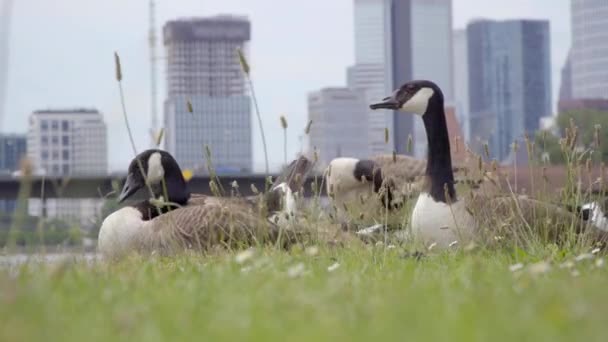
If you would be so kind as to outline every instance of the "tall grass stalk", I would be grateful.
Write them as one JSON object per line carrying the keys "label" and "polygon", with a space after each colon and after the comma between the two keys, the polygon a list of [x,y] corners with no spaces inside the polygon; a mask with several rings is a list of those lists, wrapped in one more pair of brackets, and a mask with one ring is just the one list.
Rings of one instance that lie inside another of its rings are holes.
{"label": "tall grass stalk", "polygon": [[250,76],[250,68],[245,56],[241,49],[237,49],[237,51],[241,67],[245,75],[248,82],[257,116],[261,136],[263,145],[265,160],[265,175],[268,176],[269,174],[269,162],[268,157],[267,146],[260,112],[259,107],[252,80]]}
{"label": "tall grass stalk", "polygon": [[[116,51],[114,55],[115,59],[115,67],[116,79],[118,84],[122,110],[122,112],[128,134],[133,152],[135,157],[138,155],[131,128],[129,122],[126,108],[126,104],[123,87],[122,86],[122,80],[123,76],[120,58]],[[141,160],[138,158],[136,158],[142,176],[146,179],[143,166]],[[151,198],[155,197],[153,191],[149,183],[146,182],[147,187],[149,191]],[[167,199],[167,195],[165,192],[165,199]],[[160,214],[160,207],[159,212]]]}
{"label": "tall grass stalk", "polygon": [[283,130],[283,139],[284,165],[287,165],[287,130],[288,124],[286,119],[285,116],[281,116],[280,118],[281,126]]}

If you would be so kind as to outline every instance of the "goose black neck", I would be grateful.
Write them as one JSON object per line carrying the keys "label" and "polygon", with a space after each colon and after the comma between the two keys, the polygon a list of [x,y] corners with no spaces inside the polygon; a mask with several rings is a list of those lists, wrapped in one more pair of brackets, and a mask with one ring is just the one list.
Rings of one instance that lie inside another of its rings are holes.
{"label": "goose black neck", "polygon": [[428,107],[423,119],[426,131],[428,143],[428,154],[426,174],[430,183],[429,193],[435,201],[447,203],[456,201],[456,194],[454,186],[454,177],[452,167],[449,138],[443,102],[440,98],[434,97],[430,99]]}

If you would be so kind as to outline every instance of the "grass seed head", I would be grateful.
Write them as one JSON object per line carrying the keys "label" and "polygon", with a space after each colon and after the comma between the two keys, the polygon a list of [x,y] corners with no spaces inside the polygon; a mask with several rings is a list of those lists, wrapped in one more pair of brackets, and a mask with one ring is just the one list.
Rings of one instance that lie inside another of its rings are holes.
{"label": "grass seed head", "polygon": [[246,75],[249,75],[250,73],[250,67],[245,56],[243,52],[239,47],[237,50],[237,52],[241,68]]}
{"label": "grass seed head", "polygon": [[115,72],[116,80],[120,82],[122,79],[123,78],[121,65],[120,58],[117,52],[116,51],[114,55],[115,59]]}

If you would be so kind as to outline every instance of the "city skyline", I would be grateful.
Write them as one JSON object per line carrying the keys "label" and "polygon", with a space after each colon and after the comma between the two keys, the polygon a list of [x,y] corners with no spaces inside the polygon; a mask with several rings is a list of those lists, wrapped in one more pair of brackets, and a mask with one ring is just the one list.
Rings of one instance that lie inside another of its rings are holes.
{"label": "city skyline", "polygon": [[[112,54],[115,50],[122,56],[128,110],[138,149],[146,148],[149,140],[149,82],[147,38],[147,2],[119,4],[116,0],[85,5],[73,0],[65,0],[50,4],[25,0],[14,5],[7,110],[4,124],[8,133],[25,131],[28,113],[35,109],[71,106],[94,106],[99,108],[108,123],[110,160],[110,170],[123,170],[132,156],[129,149],[120,148],[129,142],[120,110],[120,102],[114,78]],[[272,144],[281,140],[279,116],[286,115],[288,122],[288,153],[292,155],[300,150],[299,138],[306,124],[306,93],[333,84],[344,84],[344,70],[354,62],[353,0],[342,0],[320,7],[321,1],[313,1],[301,4],[295,9],[285,3],[277,5],[268,1],[251,2],[234,0],[217,3],[181,2],[179,9],[160,0],[158,4],[158,29],[169,19],[230,13],[248,16],[252,24],[251,66],[270,149],[271,166],[275,168],[283,161],[282,144]],[[462,28],[469,20],[480,17],[494,19],[534,18],[551,20],[553,99],[557,99],[556,90],[560,83],[559,73],[570,45],[569,1],[514,1],[506,5],[486,4],[482,1],[454,0],[453,28]],[[258,128],[254,123],[254,170],[263,168],[263,155]],[[311,17],[315,18],[314,28],[306,24]],[[159,79],[163,78],[164,70],[159,68]],[[40,56],[45,56],[45,63],[40,63]],[[159,95],[164,93],[164,86],[159,88]],[[267,13],[282,13],[274,17]]]}

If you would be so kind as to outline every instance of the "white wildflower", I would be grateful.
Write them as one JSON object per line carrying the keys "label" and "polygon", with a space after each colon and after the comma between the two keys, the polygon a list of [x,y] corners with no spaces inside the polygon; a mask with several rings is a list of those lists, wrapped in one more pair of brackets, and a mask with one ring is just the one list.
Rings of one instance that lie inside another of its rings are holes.
{"label": "white wildflower", "polygon": [[580,261],[592,259],[594,258],[593,254],[587,253],[583,253],[585,254],[578,255],[575,259],[576,262],[580,262]]}
{"label": "white wildflower", "polygon": [[303,263],[299,263],[291,267],[287,270],[287,275],[291,278],[299,277],[300,276],[304,273],[305,269],[305,267]]}
{"label": "white wildflower", "polygon": [[599,268],[602,267],[603,267],[604,263],[604,259],[602,258],[597,258],[595,262],[595,266]]}
{"label": "white wildflower", "polygon": [[456,245],[457,243],[458,245],[458,241],[456,240],[452,242],[449,244],[449,247],[452,247]]}
{"label": "white wildflower", "polygon": [[515,264],[512,265],[508,267],[511,272],[515,272],[521,270],[524,266],[523,264],[519,263]]}
{"label": "white wildflower", "polygon": [[389,244],[387,247],[387,249],[394,249],[397,247],[393,244]]}
{"label": "white wildflower", "polygon": [[543,274],[549,271],[551,268],[550,264],[547,262],[543,261],[531,265],[527,268],[531,274]]}
{"label": "white wildflower", "polygon": [[428,249],[429,251],[433,249],[437,244],[438,243],[434,242],[428,246]]}
{"label": "white wildflower", "polygon": [[336,263],[333,264],[328,267],[327,270],[328,272],[332,272],[336,270],[340,267],[340,264],[336,262]]}
{"label": "white wildflower", "polygon": [[309,246],[311,247],[306,248],[306,254],[310,256],[316,256],[318,253],[318,247],[314,246]]}
{"label": "white wildflower", "polygon": [[567,261],[561,264],[560,265],[559,267],[563,269],[564,268],[570,269],[570,268],[574,267],[574,262],[573,262],[569,260],[570,261]]}
{"label": "white wildflower", "polygon": [[250,248],[241,252],[236,255],[235,260],[238,264],[241,264],[247,261],[253,257],[254,255],[254,250]]}
{"label": "white wildflower", "polygon": [[600,248],[596,248],[592,250],[591,253],[592,254],[596,254],[600,252],[601,250]]}

